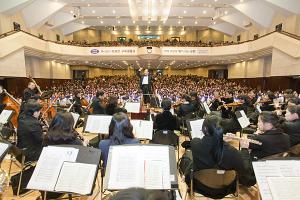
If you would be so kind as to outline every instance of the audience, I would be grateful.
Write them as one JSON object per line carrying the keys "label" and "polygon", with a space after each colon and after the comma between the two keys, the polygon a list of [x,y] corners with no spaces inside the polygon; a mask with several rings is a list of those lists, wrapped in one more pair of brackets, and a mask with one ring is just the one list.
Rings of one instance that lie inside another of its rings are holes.
{"label": "audience", "polygon": [[283,129],[285,133],[289,135],[290,141],[290,145],[292,146],[296,145],[300,143],[300,106],[298,105],[291,105],[287,107],[285,117],[286,122],[283,123]]}

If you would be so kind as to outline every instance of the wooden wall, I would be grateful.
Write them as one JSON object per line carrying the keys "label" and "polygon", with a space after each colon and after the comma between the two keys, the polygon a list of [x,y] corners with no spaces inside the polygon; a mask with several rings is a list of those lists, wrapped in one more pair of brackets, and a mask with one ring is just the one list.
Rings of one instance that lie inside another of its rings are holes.
{"label": "wooden wall", "polygon": [[258,78],[248,78],[234,79],[230,79],[230,81],[232,81],[260,90],[270,90],[272,91],[290,89],[295,90],[299,92],[300,92],[300,79],[295,79],[292,77],[262,77]]}

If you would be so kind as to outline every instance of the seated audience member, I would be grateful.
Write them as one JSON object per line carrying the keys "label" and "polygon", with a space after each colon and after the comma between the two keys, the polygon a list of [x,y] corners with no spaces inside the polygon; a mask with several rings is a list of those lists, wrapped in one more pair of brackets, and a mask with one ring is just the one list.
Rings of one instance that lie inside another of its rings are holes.
{"label": "seated audience member", "polygon": [[171,193],[172,192],[167,191],[153,190],[148,190],[141,188],[130,188],[118,192],[110,197],[109,200],[173,200],[174,198]]}
{"label": "seated audience member", "polygon": [[[210,169],[235,170],[238,174],[240,183],[248,186],[255,184],[255,178],[252,172],[251,161],[250,157],[248,153],[240,152],[229,144],[223,140],[223,130],[221,126],[220,127],[221,118],[215,115],[212,115],[207,117],[203,123],[202,132],[203,130],[204,135],[203,139],[197,138],[192,139],[191,144],[191,148],[193,164],[192,166],[195,171],[206,169]],[[219,189],[213,189],[208,187],[197,181],[194,181],[194,189],[200,193],[208,197],[213,198],[222,198],[227,195],[229,191],[235,190],[235,182],[232,183],[227,187]],[[187,172],[186,177],[186,181],[189,185],[189,175]]]}
{"label": "seated audience member", "polygon": [[25,149],[25,152],[26,160],[30,161],[34,161],[38,160],[39,157],[42,150],[42,146],[43,136],[42,126],[39,120],[38,119],[40,115],[40,111],[42,107],[36,100],[28,100],[24,107],[24,112],[20,115],[18,120],[17,139],[17,147],[21,149]]}
{"label": "seated audience member", "polygon": [[156,115],[154,121],[154,129],[161,130],[172,130],[170,131],[178,130],[179,128],[179,122],[176,116],[173,115],[170,111],[172,102],[171,101],[169,98],[164,98],[162,101],[161,106],[163,110],[163,112]]}
{"label": "seated audience member", "polygon": [[118,106],[118,98],[115,96],[110,96],[108,100],[108,103],[106,107],[106,114],[109,115],[113,115],[118,112],[122,112],[127,113],[127,110]]}
{"label": "seated audience member", "polygon": [[285,133],[289,135],[290,139],[290,145],[292,146],[296,145],[300,143],[300,105],[292,105],[287,107],[285,117],[286,122],[283,123],[283,129]]}
{"label": "seated audience member", "polygon": [[128,117],[125,113],[121,112],[117,112],[119,113],[114,114],[112,118],[111,122],[109,126],[109,139],[101,140],[99,144],[99,148],[101,149],[101,154],[103,161],[103,165],[105,168],[107,161],[108,154],[109,152],[109,148],[111,145],[115,145],[130,144],[139,143],[139,140],[134,137],[133,132],[133,127]]}
{"label": "seated audience member", "polygon": [[251,155],[252,159],[260,159],[275,154],[284,152],[288,150],[290,146],[290,141],[289,136],[282,131],[280,127],[279,121],[279,117],[275,113],[271,112],[264,111],[259,114],[258,121],[258,125],[257,123],[258,129],[255,135],[248,135],[249,138],[256,140],[262,143],[262,145],[259,145],[247,142],[247,140],[241,142],[241,148],[247,148],[251,149]]}
{"label": "seated audience member", "polygon": [[50,125],[49,124],[49,129],[47,133],[44,137],[43,144],[43,146],[54,145],[68,144],[73,145],[82,145],[86,146],[88,143],[87,139],[84,142],[77,137],[79,137],[79,133],[77,133],[73,127],[74,125],[74,119],[71,113],[69,112],[58,112],[53,119]]}
{"label": "seated audience member", "polygon": [[93,114],[106,114],[104,102],[104,92],[102,91],[98,91],[92,101],[91,107],[93,108]]}
{"label": "seated audience member", "polygon": [[180,106],[178,110],[178,117],[185,117],[187,115],[196,111],[196,108],[190,103],[191,101],[191,97],[188,95],[186,94],[182,96],[183,103]]}

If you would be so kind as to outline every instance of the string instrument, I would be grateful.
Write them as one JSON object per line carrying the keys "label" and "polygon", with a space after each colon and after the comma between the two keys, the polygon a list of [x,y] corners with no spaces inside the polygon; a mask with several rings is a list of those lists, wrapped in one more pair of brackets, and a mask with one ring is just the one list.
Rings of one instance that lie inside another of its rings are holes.
{"label": "string instrument", "polygon": [[3,100],[3,103],[7,105],[6,106],[5,109],[8,110],[13,110],[14,112],[14,113],[11,119],[11,122],[16,129],[18,126],[18,117],[20,110],[21,103],[10,94],[4,89],[3,90],[3,91],[6,95]]}
{"label": "string instrument", "polygon": [[232,103],[224,104],[219,106],[218,109],[218,110],[222,108],[222,107],[226,108],[226,109],[231,107],[232,108],[237,107],[242,105],[244,103],[238,102],[234,102]]}
{"label": "string instrument", "polygon": [[246,138],[242,138],[238,137],[233,134],[227,133],[229,134],[223,135],[223,138],[227,139],[231,139],[240,141],[242,140],[246,140],[250,143],[258,145],[262,145],[262,143],[260,141]]}
{"label": "string instrument", "polygon": [[56,116],[56,111],[54,107],[52,106],[55,104],[59,97],[59,96],[58,94],[52,102],[50,102],[50,103],[46,109],[42,112],[42,117],[51,118],[51,119],[54,118],[55,114]]}
{"label": "string instrument", "polygon": [[43,92],[41,91],[40,87],[33,78],[29,75],[28,77],[30,80],[30,81],[34,83],[37,89],[41,96]]}
{"label": "string instrument", "polygon": [[89,106],[89,102],[84,98],[81,98],[81,102],[82,106],[86,106],[85,107]]}
{"label": "string instrument", "polygon": [[66,111],[66,112],[70,112],[70,111],[76,102],[74,101]]}

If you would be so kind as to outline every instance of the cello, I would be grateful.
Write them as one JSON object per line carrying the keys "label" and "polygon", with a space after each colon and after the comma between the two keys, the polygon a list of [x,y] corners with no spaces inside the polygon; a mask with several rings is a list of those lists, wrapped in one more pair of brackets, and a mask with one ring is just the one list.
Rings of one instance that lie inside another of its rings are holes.
{"label": "cello", "polygon": [[14,127],[17,128],[18,126],[18,118],[20,110],[21,103],[15,98],[4,89],[3,90],[3,91],[6,95],[3,100],[3,104],[4,102],[6,105],[5,109],[8,110],[13,110],[14,112],[13,116],[12,116],[11,120],[10,120]]}

